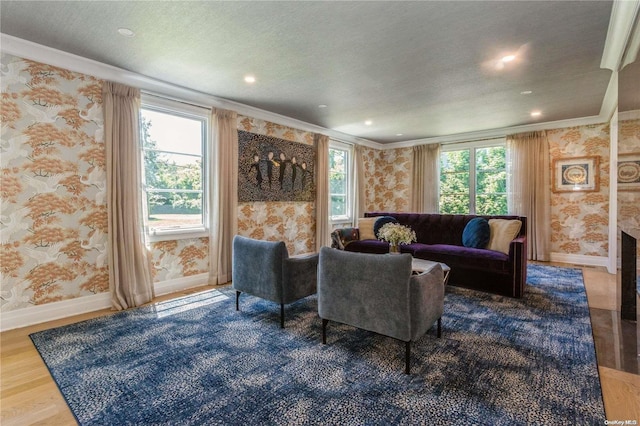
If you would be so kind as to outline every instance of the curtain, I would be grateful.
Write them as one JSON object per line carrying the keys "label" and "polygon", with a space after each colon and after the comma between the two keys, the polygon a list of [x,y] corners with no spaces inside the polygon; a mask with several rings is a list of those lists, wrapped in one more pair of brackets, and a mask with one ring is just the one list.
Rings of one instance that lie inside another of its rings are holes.
{"label": "curtain", "polygon": [[319,252],[321,247],[330,245],[330,235],[331,231],[329,221],[329,178],[328,174],[329,166],[328,160],[329,140],[329,136],[318,134],[314,134],[314,143],[317,155],[316,168],[315,166],[316,186],[316,251]]}
{"label": "curtain", "polygon": [[365,188],[364,163],[363,154],[363,147],[359,145],[355,145],[354,150],[354,174],[355,180],[354,184],[355,190],[355,202],[353,215],[354,221],[353,226],[357,226],[357,218],[362,217],[366,209]]}
{"label": "curtain", "polygon": [[411,212],[438,213],[439,168],[440,144],[427,144],[413,147],[412,197]]}
{"label": "curtain", "polygon": [[508,194],[509,213],[527,217],[527,247],[529,260],[550,261],[550,184],[549,149],[545,130],[538,132],[529,132],[507,136]]}
{"label": "curtain", "polygon": [[232,253],[232,241],[237,231],[237,210],[238,200],[237,193],[238,171],[238,145],[237,112],[213,108],[212,113],[212,120],[211,157],[213,179],[208,179],[212,186],[210,193],[210,205],[209,266],[209,280],[212,285],[223,284],[231,281]]}
{"label": "curtain", "polygon": [[140,137],[139,126],[140,90],[116,83],[103,82],[104,133],[107,157],[107,187],[109,281],[112,306],[118,310],[139,306],[154,299],[154,292],[151,269],[150,256],[144,242],[144,234],[140,194],[142,194],[142,156],[139,141]]}

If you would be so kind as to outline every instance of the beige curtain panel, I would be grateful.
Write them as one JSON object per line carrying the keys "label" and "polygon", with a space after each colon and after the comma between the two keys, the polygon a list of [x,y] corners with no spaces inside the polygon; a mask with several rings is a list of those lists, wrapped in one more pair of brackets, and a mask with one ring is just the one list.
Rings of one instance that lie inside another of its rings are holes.
{"label": "beige curtain panel", "polygon": [[233,237],[237,233],[238,177],[238,143],[237,112],[213,108],[212,113],[211,147],[213,168],[215,176],[211,182],[213,186],[210,192],[210,209],[209,268],[209,280],[211,285],[223,284],[231,281],[232,259],[232,245]]}
{"label": "beige curtain panel", "polygon": [[154,296],[150,257],[144,242],[144,234],[141,203],[142,186],[141,153],[139,142],[139,124],[140,90],[116,83],[104,82],[103,89],[104,130],[107,159],[107,186],[109,275],[112,306],[118,310],[139,306],[152,300]]}
{"label": "beige curtain panel", "polygon": [[509,197],[508,201],[509,213],[527,217],[527,247],[529,260],[550,261],[550,181],[549,148],[545,130],[511,135],[507,136],[508,189]]}
{"label": "beige curtain panel", "polygon": [[317,158],[315,170],[316,186],[316,251],[319,252],[321,247],[330,245],[330,235],[331,231],[329,221],[329,180],[328,171],[329,165],[328,161],[329,137],[325,135],[314,134],[314,142]]}
{"label": "beige curtain panel", "polygon": [[412,178],[411,211],[421,213],[438,213],[438,207],[439,169],[440,144],[427,144],[413,147]]}

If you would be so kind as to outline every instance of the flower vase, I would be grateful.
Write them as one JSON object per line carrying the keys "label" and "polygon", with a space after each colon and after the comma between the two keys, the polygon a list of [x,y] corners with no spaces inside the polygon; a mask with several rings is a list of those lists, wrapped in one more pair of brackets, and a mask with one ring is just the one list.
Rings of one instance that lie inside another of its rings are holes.
{"label": "flower vase", "polygon": [[390,243],[389,246],[389,253],[392,254],[400,254],[400,248],[398,244]]}

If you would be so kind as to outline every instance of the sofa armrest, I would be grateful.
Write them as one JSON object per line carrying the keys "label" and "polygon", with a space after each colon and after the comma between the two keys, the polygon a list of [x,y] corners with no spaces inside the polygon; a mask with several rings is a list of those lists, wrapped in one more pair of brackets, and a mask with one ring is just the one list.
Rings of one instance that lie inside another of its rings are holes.
{"label": "sofa armrest", "polygon": [[317,271],[319,255],[317,253],[307,255],[290,257],[284,260],[283,275],[283,303],[288,303],[316,293],[317,289]]}
{"label": "sofa armrest", "polygon": [[349,227],[345,228],[339,228],[334,230],[331,234],[331,247],[343,250],[350,242],[359,240],[359,229],[354,227]]}
{"label": "sofa armrest", "polygon": [[411,327],[411,340],[416,340],[424,334],[442,316],[444,308],[444,274],[441,266],[438,262],[434,267],[417,275],[412,276],[410,282],[410,305]]}
{"label": "sofa armrest", "polygon": [[527,273],[527,260],[528,256],[527,247],[527,236],[521,236],[516,238],[510,243],[509,256],[513,277],[513,289],[512,296],[519,298],[524,294],[524,288],[526,283]]}

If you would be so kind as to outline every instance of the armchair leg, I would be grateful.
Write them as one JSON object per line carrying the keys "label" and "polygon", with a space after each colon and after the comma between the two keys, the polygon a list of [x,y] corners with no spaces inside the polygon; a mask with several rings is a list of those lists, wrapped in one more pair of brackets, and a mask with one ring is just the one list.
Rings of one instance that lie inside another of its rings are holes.
{"label": "armchair leg", "polygon": [[281,328],[284,328],[284,303],[281,303],[280,308],[280,324]]}
{"label": "armchair leg", "polygon": [[410,364],[411,342],[409,342],[411,341],[405,342],[405,374],[409,375],[410,373]]}
{"label": "armchair leg", "polygon": [[438,318],[437,323],[437,337],[440,338],[441,338],[442,333],[441,318]]}
{"label": "armchair leg", "polygon": [[322,319],[322,343],[325,344],[326,344],[326,327],[328,323],[328,320],[326,319]]}
{"label": "armchair leg", "polygon": [[239,301],[240,293],[241,293],[240,291],[236,291],[236,311],[240,310],[239,309]]}

